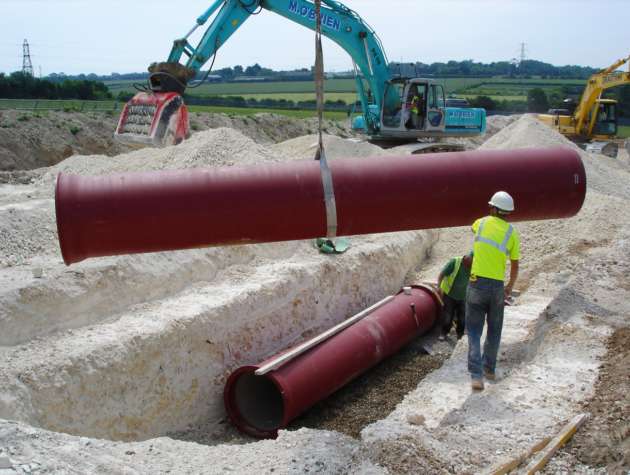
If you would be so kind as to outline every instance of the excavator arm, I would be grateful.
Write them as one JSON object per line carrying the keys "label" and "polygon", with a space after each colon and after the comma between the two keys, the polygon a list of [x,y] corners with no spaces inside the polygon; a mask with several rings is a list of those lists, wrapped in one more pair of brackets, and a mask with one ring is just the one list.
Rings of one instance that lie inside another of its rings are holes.
{"label": "excavator arm", "polygon": [[[265,9],[315,31],[316,25],[315,3],[309,0],[217,0],[198,18],[196,23],[186,36],[175,41],[167,62],[153,64],[149,67],[152,95],[137,94],[123,110],[115,138],[119,141],[135,147],[152,146],[162,147],[180,141],[189,136],[186,111],[181,97],[188,83],[247,19]],[[333,0],[322,0],[321,10],[322,22],[322,34],[341,46],[352,57],[361,104],[367,119],[368,132],[374,134],[379,132],[379,117],[369,112],[369,101],[362,80],[358,73],[359,69],[372,90],[377,107],[380,109],[386,83],[391,79],[388,62],[380,41],[373,29],[366,24],[356,12]],[[200,26],[219,10],[196,47],[191,45],[187,38]],[[169,111],[169,117],[162,117],[162,111]],[[187,57],[185,65],[180,62],[183,56]],[[170,107],[163,105],[168,99]],[[162,129],[156,129],[159,122]]]}
{"label": "excavator arm", "polygon": [[630,82],[630,63],[628,73],[612,73],[618,68],[628,62],[630,58],[619,60],[614,64],[608,68],[602,70],[591,76],[574,114],[574,118],[576,131],[579,135],[590,136],[592,131],[595,120],[592,120],[588,124],[587,119],[595,103],[605,89]]}
{"label": "excavator arm", "polygon": [[[315,3],[309,0],[252,0],[248,3],[241,0],[217,0],[205,13],[198,18],[196,25],[191,32],[201,25],[220,7],[220,11],[205,33],[196,48],[187,41],[187,37],[175,41],[168,62],[179,62],[184,54],[189,57],[185,65],[197,72],[242,24],[260,8],[273,12],[310,29],[315,30]],[[377,106],[380,108],[385,85],[391,78],[387,59],[379,38],[371,27],[365,23],[357,13],[338,2],[331,0],[322,0],[321,12],[322,18],[322,34],[336,43],[350,55],[354,64],[362,73],[374,94]],[[368,100],[362,80],[356,74],[360,99],[364,111],[368,111]]]}

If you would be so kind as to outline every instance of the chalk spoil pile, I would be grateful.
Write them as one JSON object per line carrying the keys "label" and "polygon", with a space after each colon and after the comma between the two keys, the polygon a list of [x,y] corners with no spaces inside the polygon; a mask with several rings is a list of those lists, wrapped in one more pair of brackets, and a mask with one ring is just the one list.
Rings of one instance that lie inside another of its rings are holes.
{"label": "chalk spoil pile", "polygon": [[[52,198],[54,172],[88,174],[277,161],[312,158],[314,137],[302,138],[300,148],[291,142],[266,148],[229,129],[199,132],[189,144],[164,151],[140,151],[114,157],[73,157],[41,173],[41,179],[29,185],[5,185],[0,188],[3,262],[13,264],[0,270],[0,324],[3,328],[0,352],[0,418],[19,422],[0,421],[0,455],[17,469],[40,473],[265,473],[404,473],[474,473],[501,456],[519,452],[558,430],[592,396],[611,323],[621,324],[629,313],[626,281],[630,273],[628,238],[627,169],[616,161],[583,153],[590,186],[583,212],[570,220],[515,224],[522,242],[523,296],[508,310],[497,382],[478,395],[470,392],[465,360],[466,339],[459,341],[452,359],[418,386],[388,418],[365,428],[360,441],[328,431],[282,431],[278,440],[210,447],[160,437],[193,421],[222,417],[221,389],[226,377],[236,366],[259,361],[345,318],[405,284],[433,280],[448,258],[469,251],[473,236],[467,228],[351,237],[352,247],[342,256],[320,255],[311,242],[293,242],[93,259],[67,268],[62,265],[55,240]],[[524,116],[486,142],[485,149],[569,145],[530,116]],[[359,150],[332,137],[327,146],[345,156],[365,155],[366,144]],[[564,456],[574,473],[598,473]],[[44,268],[43,279],[32,278],[32,267]],[[34,233],[38,222],[52,229]]]}

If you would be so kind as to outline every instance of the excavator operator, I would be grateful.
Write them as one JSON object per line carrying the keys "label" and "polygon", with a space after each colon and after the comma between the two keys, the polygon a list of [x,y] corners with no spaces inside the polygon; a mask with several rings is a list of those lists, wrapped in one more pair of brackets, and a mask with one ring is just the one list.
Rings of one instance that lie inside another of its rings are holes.
{"label": "excavator operator", "polygon": [[419,99],[417,89],[418,88],[414,87],[409,90],[407,98],[405,116],[405,126],[409,129],[418,128],[419,121],[418,117],[419,107]]}

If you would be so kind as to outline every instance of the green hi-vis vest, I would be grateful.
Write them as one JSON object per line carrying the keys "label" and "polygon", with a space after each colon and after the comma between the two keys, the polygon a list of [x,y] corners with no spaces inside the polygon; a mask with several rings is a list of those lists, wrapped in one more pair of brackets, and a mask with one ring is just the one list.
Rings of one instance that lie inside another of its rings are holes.
{"label": "green hi-vis vest", "polygon": [[449,275],[444,277],[442,281],[440,286],[443,291],[448,295],[450,293],[454,281],[460,268],[461,263],[462,261],[462,257],[453,258],[456,260],[454,271]]}

